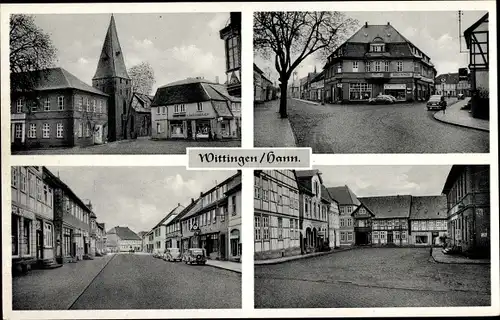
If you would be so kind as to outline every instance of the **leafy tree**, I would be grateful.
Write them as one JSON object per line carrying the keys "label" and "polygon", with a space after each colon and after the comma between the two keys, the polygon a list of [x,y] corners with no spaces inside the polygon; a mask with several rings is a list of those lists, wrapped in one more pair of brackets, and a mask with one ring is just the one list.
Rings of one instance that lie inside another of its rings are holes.
{"label": "leafy tree", "polygon": [[147,62],[141,62],[141,63],[132,67],[128,71],[129,76],[132,80],[132,92],[136,92],[144,94],[150,94],[152,89],[155,82],[154,71],[150,64]]}
{"label": "leafy tree", "polygon": [[254,50],[264,58],[271,59],[274,55],[274,64],[279,77],[281,93],[280,104],[280,114],[282,118],[287,118],[287,90],[288,82],[295,68],[310,55],[319,54],[323,59],[331,53],[344,41],[346,37],[357,25],[357,20],[349,18],[340,12],[255,12],[254,17]]}
{"label": "leafy tree", "polygon": [[17,74],[13,78],[11,75],[11,90],[30,92],[34,87],[38,79],[42,74],[41,72],[32,72],[43,69],[53,67],[57,58],[57,50],[53,44],[49,34],[46,33],[35,24],[33,16],[21,14],[14,14],[10,16],[10,70],[11,74]]}

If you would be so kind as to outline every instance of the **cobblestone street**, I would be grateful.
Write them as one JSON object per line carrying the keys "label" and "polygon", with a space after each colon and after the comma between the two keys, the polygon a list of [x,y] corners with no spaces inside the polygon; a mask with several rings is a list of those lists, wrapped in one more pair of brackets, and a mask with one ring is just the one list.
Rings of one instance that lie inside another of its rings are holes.
{"label": "cobblestone street", "polygon": [[235,272],[204,265],[193,266],[178,262],[169,262],[154,258],[150,255],[132,254],[118,254],[114,257],[110,255],[93,260],[67,264],[60,268],[51,270],[34,270],[29,275],[13,278],[13,310],[119,309],[188,309],[241,308],[241,275]]}
{"label": "cobblestone street", "polygon": [[241,147],[241,140],[208,141],[172,140],[152,140],[148,137],[142,137],[135,140],[125,140],[113,142],[102,145],[96,145],[88,147],[61,148],[41,149],[35,149],[24,151],[20,151],[12,152],[13,155],[54,155],[77,154],[185,154],[188,147],[194,148],[199,147],[209,147],[220,148]]}
{"label": "cobblestone street", "polygon": [[313,153],[454,153],[489,152],[489,134],[478,130],[459,127],[437,121],[433,116],[434,112],[427,111],[425,103],[406,103],[390,105],[328,105],[313,104],[293,99],[289,99],[288,104],[289,119],[298,142],[298,147],[312,147]]}
{"label": "cobblestone street", "polygon": [[432,261],[429,248],[361,248],[332,254],[275,265],[255,267],[255,304],[257,308],[313,308],[354,307],[421,307],[490,305],[490,265],[437,264]]}

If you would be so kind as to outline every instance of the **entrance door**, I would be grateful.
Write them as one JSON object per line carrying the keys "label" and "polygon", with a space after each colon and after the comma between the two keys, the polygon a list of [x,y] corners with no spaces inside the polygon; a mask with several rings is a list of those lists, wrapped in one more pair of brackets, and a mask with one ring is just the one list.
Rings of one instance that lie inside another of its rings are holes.
{"label": "entrance door", "polygon": [[391,231],[389,231],[387,235],[387,241],[388,243],[392,243],[394,242],[393,239],[393,232]]}
{"label": "entrance door", "polygon": [[94,144],[102,144],[103,142],[103,125],[97,125],[95,126],[94,139]]}
{"label": "entrance door", "polygon": [[43,234],[42,230],[36,230],[36,254],[37,260],[43,260]]}
{"label": "entrance door", "polygon": [[226,255],[226,250],[225,252],[226,247],[225,234],[220,234],[219,240],[220,244],[220,257],[222,260],[225,259]]}

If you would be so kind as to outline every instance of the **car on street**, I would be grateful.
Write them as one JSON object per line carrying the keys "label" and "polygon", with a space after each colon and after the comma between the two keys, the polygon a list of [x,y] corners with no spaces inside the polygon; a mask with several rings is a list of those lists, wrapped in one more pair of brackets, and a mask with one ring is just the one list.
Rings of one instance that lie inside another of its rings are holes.
{"label": "car on street", "polygon": [[445,97],[441,95],[432,95],[427,102],[427,110],[441,110],[446,104]]}
{"label": "car on street", "polygon": [[458,100],[464,100],[465,99],[465,95],[463,94],[458,94],[457,96]]}
{"label": "car on street", "polygon": [[183,256],[182,260],[187,264],[194,264],[192,263],[201,264],[206,264],[207,258],[205,249],[199,248],[189,248],[191,249],[187,249]]}
{"label": "car on street", "polygon": [[392,95],[385,95],[388,97],[395,103],[397,102],[397,99]]}
{"label": "car on street", "polygon": [[370,98],[368,102],[370,104],[393,104],[395,101],[395,97],[394,100],[390,97],[387,95],[380,95],[374,98]]}
{"label": "car on street", "polygon": [[179,248],[167,248],[165,251],[165,253],[163,259],[166,261],[181,261],[182,259],[182,257]]}

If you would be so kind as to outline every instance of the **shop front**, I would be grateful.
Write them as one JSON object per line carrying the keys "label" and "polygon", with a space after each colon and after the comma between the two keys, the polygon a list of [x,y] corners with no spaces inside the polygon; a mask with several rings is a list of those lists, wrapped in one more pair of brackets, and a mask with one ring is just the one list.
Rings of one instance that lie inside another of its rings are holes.
{"label": "shop front", "polygon": [[169,130],[170,134],[169,137],[172,138],[186,138],[187,136],[187,129],[186,131],[187,124],[185,120],[184,121],[180,120],[173,120],[169,121]]}
{"label": "shop front", "polygon": [[230,242],[229,260],[241,261],[241,256],[242,246],[240,236],[240,231],[237,229],[232,229],[229,234]]}
{"label": "shop front", "polygon": [[406,95],[407,89],[406,91],[407,87],[405,83],[391,84],[387,83],[383,85],[384,94],[389,95],[391,95],[395,97],[397,101],[406,101],[407,97]]}

